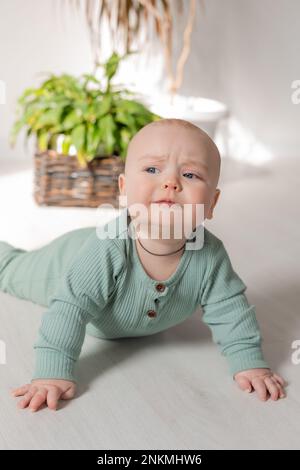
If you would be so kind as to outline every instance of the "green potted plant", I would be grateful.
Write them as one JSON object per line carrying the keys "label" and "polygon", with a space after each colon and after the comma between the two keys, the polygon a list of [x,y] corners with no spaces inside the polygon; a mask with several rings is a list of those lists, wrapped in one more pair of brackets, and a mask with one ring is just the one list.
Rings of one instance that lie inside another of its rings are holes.
{"label": "green potted plant", "polygon": [[98,64],[104,68],[104,86],[95,75],[84,74],[79,77],[66,74],[59,75],[51,74],[39,87],[26,89],[18,100],[18,116],[11,131],[11,145],[13,146],[21,129],[26,128],[25,139],[35,136],[36,146],[34,160],[35,164],[34,197],[36,202],[41,205],[97,207],[101,204],[109,203],[118,208],[118,176],[124,169],[127,147],[130,140],[139,129],[150,122],[160,119],[159,115],[151,112],[143,103],[132,99],[133,92],[125,88],[119,89],[110,82],[117,71],[120,61],[133,52],[126,53],[122,58],[114,51],[105,64]]}

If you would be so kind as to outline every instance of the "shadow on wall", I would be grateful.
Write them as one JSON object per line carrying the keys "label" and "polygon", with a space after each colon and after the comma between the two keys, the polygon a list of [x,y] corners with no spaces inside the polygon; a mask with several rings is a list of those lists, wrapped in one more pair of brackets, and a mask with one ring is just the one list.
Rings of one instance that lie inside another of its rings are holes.
{"label": "shadow on wall", "polygon": [[220,184],[225,184],[248,179],[255,178],[262,178],[269,175],[273,172],[270,167],[266,165],[260,166],[253,165],[247,162],[244,162],[228,157],[222,159],[221,165]]}
{"label": "shadow on wall", "polygon": [[[268,164],[275,158],[271,151],[263,142],[259,140],[258,136],[248,128],[244,127],[242,123],[238,119],[233,116],[229,116],[228,118],[224,119],[219,123],[215,137],[215,142],[219,149],[222,159],[226,158],[230,158],[238,162],[244,163],[249,165],[245,167],[246,172],[251,166],[262,167]],[[237,170],[240,175],[243,166],[238,166]]]}

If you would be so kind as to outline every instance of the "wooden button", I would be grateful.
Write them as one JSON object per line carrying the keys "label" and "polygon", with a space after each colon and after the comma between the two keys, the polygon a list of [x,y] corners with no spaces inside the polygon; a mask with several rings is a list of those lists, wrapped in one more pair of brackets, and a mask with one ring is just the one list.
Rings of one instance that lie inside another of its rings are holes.
{"label": "wooden button", "polygon": [[161,284],[157,284],[156,286],[156,290],[160,292],[163,292],[165,289],[165,285],[160,283]]}
{"label": "wooden button", "polygon": [[155,317],[156,317],[157,314],[156,313],[154,310],[149,310],[147,313],[148,316],[152,318]]}

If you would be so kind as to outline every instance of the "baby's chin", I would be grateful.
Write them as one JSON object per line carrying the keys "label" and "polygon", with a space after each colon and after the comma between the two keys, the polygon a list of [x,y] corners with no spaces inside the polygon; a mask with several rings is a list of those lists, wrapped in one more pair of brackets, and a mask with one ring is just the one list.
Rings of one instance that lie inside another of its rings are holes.
{"label": "baby's chin", "polygon": [[143,216],[140,214],[133,218],[135,226],[139,227],[142,231],[147,231],[151,230],[155,232],[162,233],[162,230],[167,230],[169,234],[170,232],[172,239],[176,233],[177,234],[177,238],[181,239],[186,236],[188,236],[194,229],[195,224],[194,220],[190,221],[191,220],[186,221],[183,217],[177,217],[170,213],[165,215],[162,212],[159,217],[149,215]]}

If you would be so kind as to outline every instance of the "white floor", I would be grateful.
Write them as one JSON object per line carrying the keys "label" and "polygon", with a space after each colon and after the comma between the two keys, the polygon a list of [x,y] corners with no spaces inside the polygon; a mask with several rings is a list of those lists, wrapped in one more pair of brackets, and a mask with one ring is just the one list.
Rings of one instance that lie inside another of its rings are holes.
{"label": "white floor", "polygon": [[[86,337],[79,363],[80,386],[76,400],[61,402],[58,412],[52,412],[45,408],[37,413],[16,409],[16,401],[9,394],[10,389],[30,381],[34,358],[33,345],[43,312],[43,308],[0,292],[0,338],[6,345],[6,364],[0,364],[0,449],[242,449],[294,449],[300,447],[300,366],[292,363],[292,341],[300,340],[299,295],[300,266],[299,182],[300,160],[280,159],[264,169],[223,162],[223,174],[220,185],[222,192],[213,220],[205,225],[222,239],[231,257],[233,266],[248,286],[248,298],[257,308],[257,317],[262,329],[265,355],[273,369],[283,375],[288,382],[286,400],[261,402],[255,395],[241,392],[229,376],[226,363],[211,340],[209,331],[201,322],[200,309],[185,323],[152,337],[112,341],[103,341]],[[38,247],[69,230],[98,223],[99,214],[93,209],[67,209],[36,206],[32,198],[32,170],[21,164],[17,173],[0,162],[0,238],[27,250]]]}

